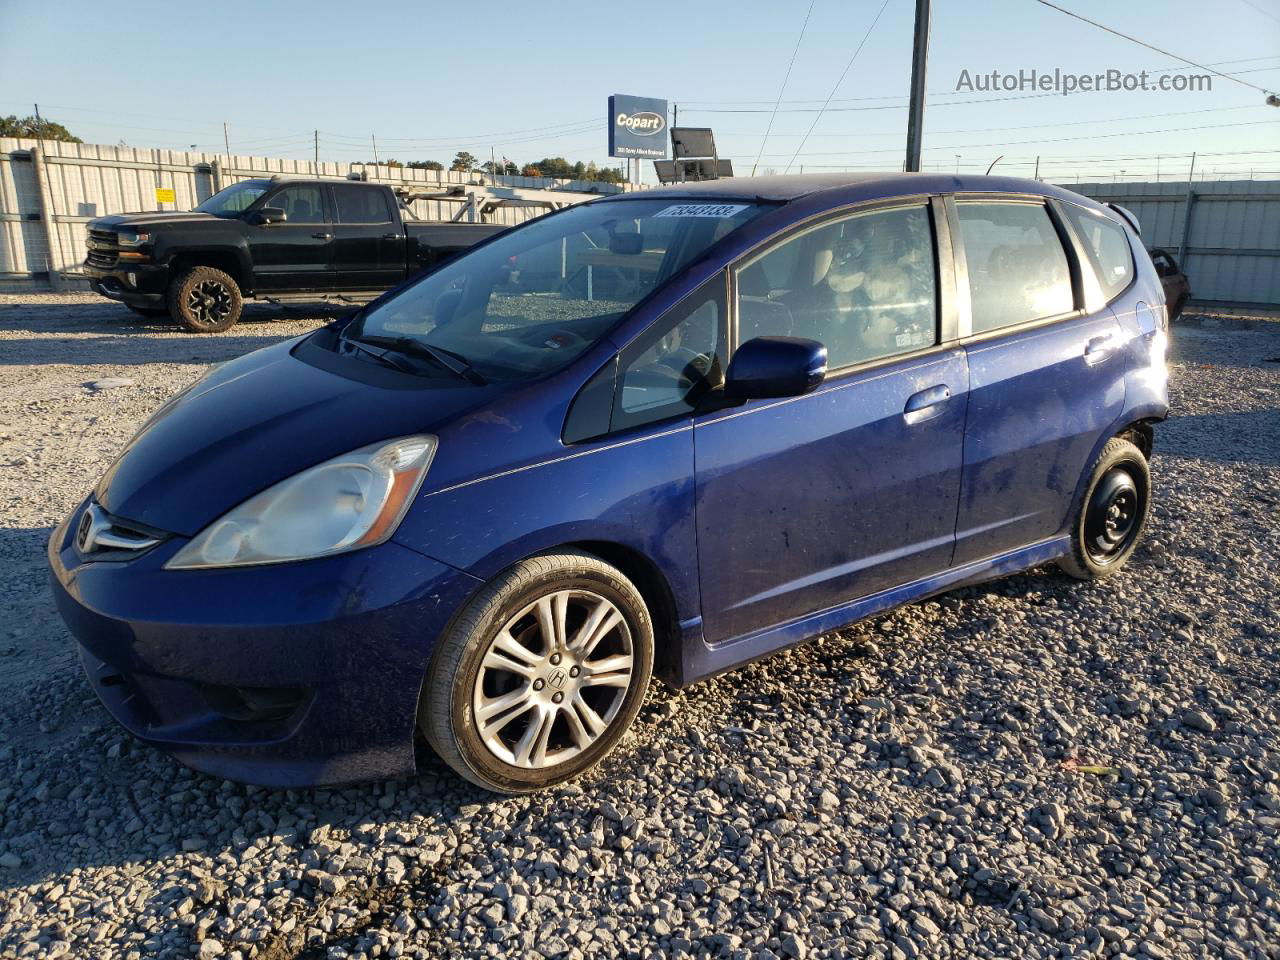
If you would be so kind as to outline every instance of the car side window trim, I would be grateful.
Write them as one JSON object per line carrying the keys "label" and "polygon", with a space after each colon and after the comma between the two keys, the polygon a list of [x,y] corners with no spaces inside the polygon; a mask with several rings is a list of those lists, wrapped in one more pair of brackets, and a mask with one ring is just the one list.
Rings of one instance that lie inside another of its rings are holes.
{"label": "car side window trim", "polygon": [[744,252],[729,265],[729,359],[740,345],[738,316],[739,274],[779,247],[808,233],[825,228],[833,223],[858,216],[901,209],[926,208],[930,217],[936,293],[935,314],[935,343],[913,350],[832,368],[827,373],[823,386],[879,367],[911,360],[953,348],[959,338],[958,319],[960,304],[957,294],[958,286],[952,258],[943,261],[942,251],[959,245],[951,241],[955,233],[946,222],[937,203],[941,197],[926,195],[915,195],[863,201],[827,211],[791,225]]}
{"label": "car side window trim", "polygon": [[[1094,271],[1093,260],[1084,245],[1084,239],[1078,233],[1062,205],[1069,202],[1056,199],[1051,200],[1050,206],[1067,231],[1074,246],[1074,254],[1080,265],[1085,278],[1086,286],[1086,302],[1097,304],[1096,308],[1086,306],[1086,310],[1092,314],[1110,306],[1130,292],[1138,278],[1138,260],[1129,231],[1122,225],[1112,220],[1113,225],[1119,227],[1128,246],[1130,263],[1130,274],[1129,281],[1124,288],[1108,298],[1102,289]],[[1074,204],[1088,215],[1105,216],[1080,204]]]}
{"label": "car side window trim", "polygon": [[[726,353],[720,360],[723,369],[727,369],[727,348],[729,341],[730,289],[728,269],[721,269],[670,306],[642,332],[619,350],[578,389],[566,412],[566,419],[561,434],[562,443],[568,446],[626,436],[654,428],[667,427],[680,420],[689,420],[698,414],[697,408],[659,412],[655,419],[628,423],[619,422],[622,409],[622,395],[627,364],[647,349],[656,340],[669,334],[690,316],[690,307],[715,297],[718,284],[721,310],[718,320],[719,336]],[[585,410],[580,403],[589,401],[588,392],[599,394],[603,380],[610,380],[608,416]]]}
{"label": "car side window trim", "polygon": [[[956,275],[956,294],[960,304],[960,344],[967,345],[1060,323],[1086,315],[1084,281],[1074,236],[1066,230],[1061,213],[1052,206],[1053,198],[1037,195],[976,192],[946,195],[947,219],[954,242],[953,247]],[[1063,248],[1071,279],[1073,306],[1071,310],[974,334],[972,326],[972,298],[966,255],[961,237],[957,207],[959,202],[972,202],[1038,205],[1045,209]]]}

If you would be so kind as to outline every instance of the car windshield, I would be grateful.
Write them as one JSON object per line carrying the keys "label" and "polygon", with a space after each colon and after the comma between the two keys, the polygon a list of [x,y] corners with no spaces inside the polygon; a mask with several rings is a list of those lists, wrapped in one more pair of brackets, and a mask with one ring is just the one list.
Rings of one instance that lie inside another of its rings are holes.
{"label": "car windshield", "polygon": [[452,261],[388,299],[367,309],[351,326],[346,337],[392,346],[437,348],[465,362],[489,380],[520,380],[538,377],[565,366],[605,334],[630,309],[718,241],[766,209],[755,203],[674,202],[669,199],[629,199],[582,204],[535,221]]}
{"label": "car windshield", "polygon": [[233,218],[242,213],[271,186],[270,180],[252,179],[236,183],[218,192],[197,206],[194,211],[207,213],[218,217]]}

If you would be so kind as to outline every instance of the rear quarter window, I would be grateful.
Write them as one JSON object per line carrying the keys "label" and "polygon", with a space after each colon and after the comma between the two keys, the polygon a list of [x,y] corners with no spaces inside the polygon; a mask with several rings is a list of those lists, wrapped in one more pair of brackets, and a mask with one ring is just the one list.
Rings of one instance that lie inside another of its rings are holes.
{"label": "rear quarter window", "polygon": [[1109,300],[1123,291],[1130,283],[1134,275],[1134,261],[1127,235],[1123,227],[1107,217],[1070,203],[1061,204],[1069,222],[1079,237],[1105,296]]}

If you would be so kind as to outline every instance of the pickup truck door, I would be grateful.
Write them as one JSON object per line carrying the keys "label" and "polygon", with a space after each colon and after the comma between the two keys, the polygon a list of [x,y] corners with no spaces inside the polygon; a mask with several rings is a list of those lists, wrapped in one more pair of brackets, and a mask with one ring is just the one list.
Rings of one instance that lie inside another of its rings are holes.
{"label": "pickup truck door", "polygon": [[260,206],[282,208],[287,216],[284,222],[249,226],[248,238],[255,276],[255,292],[290,292],[329,291],[337,288],[336,274],[333,268],[333,227],[325,185],[316,183],[285,184],[264,198]]}
{"label": "pickup truck door", "polygon": [[403,281],[406,269],[406,248],[405,231],[391,190],[385,186],[352,183],[332,185],[336,214],[334,226],[334,255],[339,288],[346,290],[383,290]]}

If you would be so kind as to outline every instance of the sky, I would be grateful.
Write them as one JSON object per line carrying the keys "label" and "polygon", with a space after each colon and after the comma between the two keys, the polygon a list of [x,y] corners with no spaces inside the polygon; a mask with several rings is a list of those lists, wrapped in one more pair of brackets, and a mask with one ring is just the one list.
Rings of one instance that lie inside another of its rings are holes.
{"label": "sky", "polygon": [[[0,0],[0,115],[42,112],[88,142],[222,152],[225,121],[233,153],[311,159],[317,133],[321,160],[370,161],[375,135],[380,159],[449,161],[458,150],[525,163],[548,155],[618,165],[607,157],[606,106],[612,92],[666,98],[679,112],[680,125],[713,127],[720,156],[733,159],[736,173],[899,168],[903,162],[914,14],[911,0],[806,0],[674,5],[530,3],[382,5],[341,2],[222,2],[212,7],[173,3]],[[1212,75],[1211,90],[1053,93],[978,89],[978,76],[1034,70],[1051,73],[1151,72],[1149,81],[1204,72],[1029,0],[934,0],[924,130],[924,168],[981,172],[1001,154],[997,172],[1031,176],[1040,157],[1040,174],[1051,179],[1185,179],[1194,150],[1197,175],[1280,178],[1280,108],[1265,105],[1264,92]],[[1054,0],[1076,13],[1267,90],[1280,91],[1280,0],[1171,0],[1158,4],[1087,0]]]}

